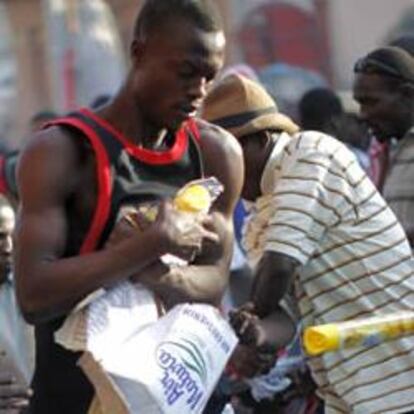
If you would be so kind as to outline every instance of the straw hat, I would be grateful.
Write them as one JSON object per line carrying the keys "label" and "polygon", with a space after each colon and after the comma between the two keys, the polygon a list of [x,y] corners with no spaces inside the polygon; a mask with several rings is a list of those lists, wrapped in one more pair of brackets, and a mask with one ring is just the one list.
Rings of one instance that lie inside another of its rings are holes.
{"label": "straw hat", "polygon": [[208,94],[205,99],[201,111],[201,117],[208,121],[224,128],[237,137],[251,134],[265,130],[274,130],[287,132],[292,134],[298,131],[299,127],[288,117],[280,113],[275,102],[262,86],[256,82],[235,73],[224,78],[215,85]]}

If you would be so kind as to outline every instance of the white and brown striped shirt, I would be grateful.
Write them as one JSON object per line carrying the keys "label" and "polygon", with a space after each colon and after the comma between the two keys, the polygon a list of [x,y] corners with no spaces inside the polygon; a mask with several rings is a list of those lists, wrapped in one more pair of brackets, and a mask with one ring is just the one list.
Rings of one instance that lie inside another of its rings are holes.
{"label": "white and brown striped shirt", "polygon": [[[318,132],[305,132],[292,136],[282,134],[276,136],[275,147],[265,169],[261,183],[262,195],[256,202],[244,230],[244,246],[251,264],[256,265],[264,251],[273,251],[286,254],[298,260],[302,265],[295,280],[294,289],[303,325],[307,326],[414,309],[414,278],[412,254],[405,234],[395,216],[359,165],[353,154],[339,141]],[[414,336],[366,348],[359,348],[326,354],[308,361],[326,407],[326,413],[394,414],[414,410]]]}

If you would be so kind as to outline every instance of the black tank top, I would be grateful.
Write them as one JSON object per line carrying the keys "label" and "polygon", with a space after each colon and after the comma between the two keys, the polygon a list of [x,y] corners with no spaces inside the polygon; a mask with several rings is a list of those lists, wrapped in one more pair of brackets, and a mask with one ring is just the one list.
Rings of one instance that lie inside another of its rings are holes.
{"label": "black tank top", "polygon": [[[203,175],[202,161],[198,144],[199,134],[195,121],[189,121],[173,136],[170,148],[161,152],[151,151],[133,145],[109,124],[87,109],[82,110],[48,124],[74,129],[87,138],[95,154],[97,167],[96,171],[98,183],[97,201],[90,227],[82,241],[76,246],[67,246],[66,251],[85,254],[101,248],[107,239],[113,227],[120,207],[126,204],[150,201],[171,196],[186,183]],[[34,392],[29,412],[35,414],[80,414],[87,413],[93,396],[93,389],[86,377],[76,363],[80,354],[68,351],[54,342],[53,334],[62,324],[63,318],[35,326],[36,344],[36,357],[35,372],[32,384]]]}

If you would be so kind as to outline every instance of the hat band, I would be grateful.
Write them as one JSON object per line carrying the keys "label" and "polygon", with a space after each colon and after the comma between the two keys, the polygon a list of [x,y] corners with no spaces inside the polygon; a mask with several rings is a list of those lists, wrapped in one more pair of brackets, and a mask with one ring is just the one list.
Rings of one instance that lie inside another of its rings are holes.
{"label": "hat band", "polygon": [[278,110],[274,107],[270,107],[264,109],[246,112],[228,116],[215,120],[209,121],[225,129],[239,127],[255,119],[260,116],[275,113],[273,114],[277,114]]}

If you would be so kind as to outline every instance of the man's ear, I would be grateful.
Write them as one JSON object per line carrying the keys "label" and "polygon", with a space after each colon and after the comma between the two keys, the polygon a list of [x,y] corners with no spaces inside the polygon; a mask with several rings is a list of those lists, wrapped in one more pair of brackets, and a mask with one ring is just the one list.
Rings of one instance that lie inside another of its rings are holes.
{"label": "man's ear", "polygon": [[130,53],[131,61],[135,64],[140,62],[143,58],[145,50],[145,42],[142,42],[144,41],[138,39],[134,39],[131,44],[130,49]]}

